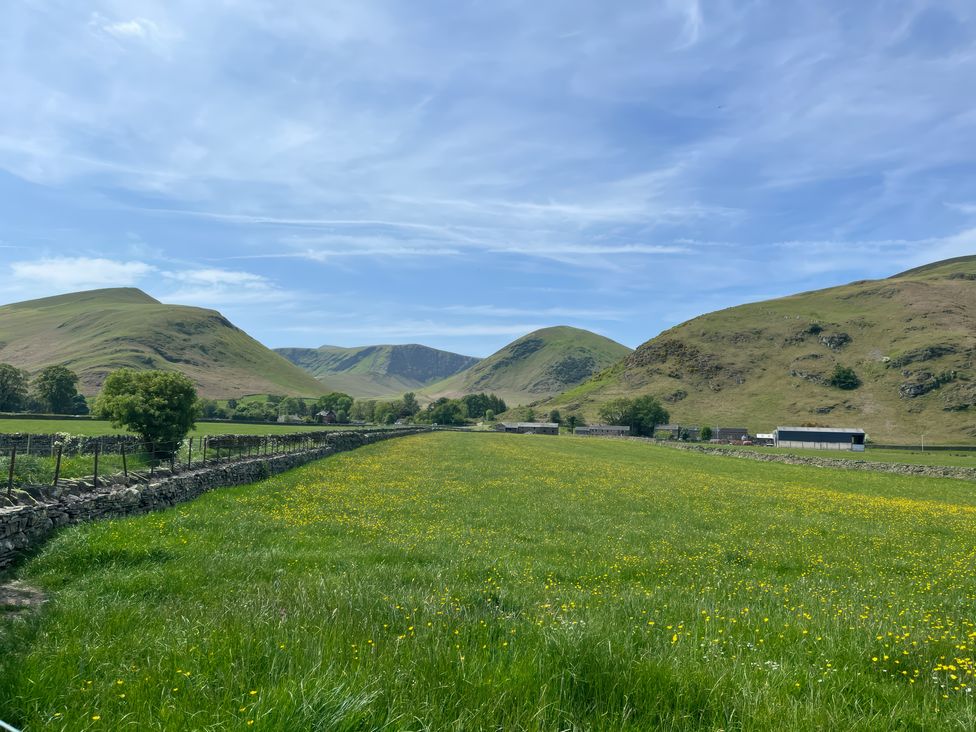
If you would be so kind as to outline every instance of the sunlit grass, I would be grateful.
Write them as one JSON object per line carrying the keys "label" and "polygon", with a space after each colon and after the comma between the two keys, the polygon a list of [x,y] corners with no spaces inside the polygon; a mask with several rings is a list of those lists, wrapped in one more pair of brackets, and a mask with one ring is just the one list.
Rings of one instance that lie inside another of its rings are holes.
{"label": "sunlit grass", "polygon": [[11,628],[0,650],[0,692],[6,721],[33,729],[505,729],[749,729],[972,729],[976,724],[972,687],[976,630],[976,494],[967,482],[788,466],[704,456],[631,442],[576,438],[440,433],[390,441],[340,455],[251,486],[221,490],[165,513],[65,530],[17,574],[50,592],[51,601],[34,621]]}

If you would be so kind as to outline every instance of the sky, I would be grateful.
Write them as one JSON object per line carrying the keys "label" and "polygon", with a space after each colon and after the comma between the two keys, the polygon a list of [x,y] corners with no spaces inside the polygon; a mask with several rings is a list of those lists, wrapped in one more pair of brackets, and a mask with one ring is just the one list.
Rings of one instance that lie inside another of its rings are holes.
{"label": "sky", "polygon": [[418,342],[480,357],[539,327],[562,324],[590,329],[633,347],[684,320],[714,309],[898,272],[927,262],[976,252],[976,5],[969,0],[619,0],[451,1],[311,0],[7,0],[0,9],[0,303],[99,287],[136,286],[165,302],[215,308],[270,347]]}

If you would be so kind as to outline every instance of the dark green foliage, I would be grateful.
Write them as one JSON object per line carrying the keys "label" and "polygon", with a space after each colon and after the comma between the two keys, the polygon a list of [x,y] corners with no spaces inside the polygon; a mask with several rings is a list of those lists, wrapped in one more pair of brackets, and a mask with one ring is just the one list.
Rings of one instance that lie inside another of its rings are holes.
{"label": "dark green foliage", "polygon": [[632,399],[621,398],[608,401],[600,409],[600,418],[609,424],[624,425],[631,427],[631,434],[637,436],[653,436],[656,425],[668,423],[669,414],[653,396],[645,395]]}
{"label": "dark green foliage", "polygon": [[157,443],[163,453],[175,450],[192,428],[198,413],[196,389],[188,377],[175,372],[153,371],[135,371],[127,369],[121,369],[111,373],[106,380],[95,404],[95,410],[98,415],[110,419],[115,426],[124,427],[137,434],[145,441]]}
{"label": "dark green foliage", "polygon": [[412,416],[420,411],[420,406],[416,399],[414,392],[406,392],[402,398],[403,410],[404,416]]}
{"label": "dark green foliage", "polygon": [[239,405],[232,415],[234,419],[253,421],[275,421],[278,415],[276,407],[270,403],[260,402],[250,402],[243,405]]}
{"label": "dark green foliage", "polygon": [[354,399],[347,394],[340,392],[332,392],[319,398],[315,404],[315,412],[322,411],[333,411],[337,413],[344,410],[347,414],[352,410]]}
{"label": "dark green foliage", "polygon": [[417,420],[426,423],[442,425],[463,425],[468,416],[464,402],[460,400],[443,397],[428,405],[426,409],[417,415]]}
{"label": "dark green foliage", "polygon": [[507,405],[502,399],[493,394],[483,393],[465,395],[461,400],[465,405],[468,417],[475,419],[484,417],[487,411],[490,410],[496,414],[507,411]]}
{"label": "dark green foliage", "polygon": [[558,424],[562,424],[562,419],[559,410],[554,409],[550,411],[549,416],[549,421]]}
{"label": "dark green foliage", "polygon": [[48,412],[60,414],[72,414],[77,393],[78,376],[64,365],[53,365],[43,369],[34,379],[32,383],[32,390],[35,398]]}
{"label": "dark green foliage", "polygon": [[566,423],[569,429],[574,431],[576,427],[586,426],[586,424],[583,418],[579,415],[574,413],[569,415],[566,420]]}
{"label": "dark green foliage", "polygon": [[6,363],[0,363],[0,411],[9,412],[21,411],[25,408],[28,396],[29,373]]}
{"label": "dark green foliage", "polygon": [[700,441],[706,442],[712,439],[713,435],[712,427],[705,426],[701,429],[699,437]]}
{"label": "dark green foliage", "polygon": [[71,411],[70,413],[74,415],[87,415],[90,411],[86,398],[81,394],[76,394],[72,401]]}
{"label": "dark green foliage", "polygon": [[[207,399],[201,399],[199,402],[200,416],[209,419],[226,419],[229,415],[228,410],[220,407],[215,400]],[[237,405],[236,400],[229,400],[228,405],[232,410]],[[230,407],[230,401],[234,401],[234,407]]]}
{"label": "dark green foliage", "polygon": [[852,368],[843,366],[838,363],[827,383],[833,387],[846,390],[852,390],[857,388],[861,385],[861,381]]}
{"label": "dark green foliage", "polygon": [[277,412],[279,416],[304,416],[307,411],[304,400],[299,399],[295,397],[287,397],[277,404]]}

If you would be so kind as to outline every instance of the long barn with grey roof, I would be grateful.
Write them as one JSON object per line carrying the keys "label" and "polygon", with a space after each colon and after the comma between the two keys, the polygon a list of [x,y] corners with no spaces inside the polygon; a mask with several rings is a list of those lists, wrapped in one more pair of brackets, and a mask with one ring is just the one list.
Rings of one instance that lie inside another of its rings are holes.
{"label": "long barn with grey roof", "polygon": [[864,451],[866,434],[861,428],[798,427],[778,427],[773,434],[775,447],[833,450]]}

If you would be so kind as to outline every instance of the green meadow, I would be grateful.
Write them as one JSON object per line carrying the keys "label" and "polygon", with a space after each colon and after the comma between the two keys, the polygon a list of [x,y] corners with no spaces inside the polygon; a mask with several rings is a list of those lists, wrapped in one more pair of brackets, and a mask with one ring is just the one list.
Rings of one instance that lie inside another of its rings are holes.
{"label": "green meadow", "polygon": [[64,730],[972,730],[976,725],[973,683],[976,630],[976,492],[969,482],[762,463],[686,452],[636,442],[495,434],[435,433],[392,440],[332,457],[252,485],[220,490],[166,512],[69,528],[13,572],[14,578],[45,591],[50,600],[32,617],[0,623],[0,718],[20,728]]}

